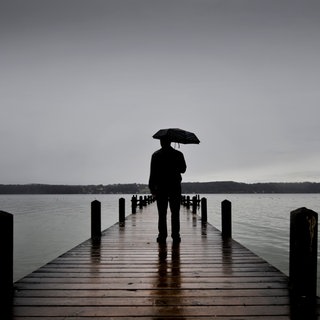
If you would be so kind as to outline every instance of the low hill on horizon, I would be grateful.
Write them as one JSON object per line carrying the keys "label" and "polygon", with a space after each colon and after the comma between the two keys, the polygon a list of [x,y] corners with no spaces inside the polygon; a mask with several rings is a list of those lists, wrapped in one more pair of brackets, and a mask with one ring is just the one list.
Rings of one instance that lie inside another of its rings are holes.
{"label": "low hill on horizon", "polygon": [[[211,194],[232,193],[236,194],[247,193],[320,193],[320,183],[312,182],[281,182],[259,183],[245,183],[230,181],[217,181],[213,182],[186,182],[182,183],[182,193],[187,194]],[[149,194],[149,189],[147,184],[129,183],[131,184],[87,185],[61,185],[39,184],[0,184],[0,194]]]}

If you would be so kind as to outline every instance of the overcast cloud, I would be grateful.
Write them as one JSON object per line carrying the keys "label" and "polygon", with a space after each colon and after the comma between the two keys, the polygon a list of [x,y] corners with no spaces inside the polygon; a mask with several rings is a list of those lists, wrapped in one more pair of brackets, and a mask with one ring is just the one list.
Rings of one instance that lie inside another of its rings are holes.
{"label": "overcast cloud", "polygon": [[104,184],[137,182],[145,184],[148,180],[151,153],[159,148],[159,141],[151,138],[159,128],[178,127],[195,132],[201,141],[200,145],[181,145],[180,149],[185,155],[188,167],[183,181],[205,181],[228,180],[247,182],[288,181],[320,181],[320,125],[320,2],[307,0],[296,1],[290,0],[86,0],[0,0],[0,152],[0,183]]}

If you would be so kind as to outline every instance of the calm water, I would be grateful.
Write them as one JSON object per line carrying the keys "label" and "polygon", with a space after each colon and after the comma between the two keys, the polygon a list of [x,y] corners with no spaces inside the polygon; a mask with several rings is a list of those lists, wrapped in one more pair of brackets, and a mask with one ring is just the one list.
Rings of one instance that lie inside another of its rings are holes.
{"label": "calm water", "polygon": [[126,198],[126,212],[128,215],[131,211],[130,205],[131,196],[127,195],[20,195],[0,195],[0,210],[14,214],[14,281],[19,279],[62,254],[80,243],[90,238],[90,225],[91,201],[96,200],[101,201],[101,217],[102,231],[118,221],[118,204],[120,196]]}
{"label": "calm water", "polygon": [[[126,200],[126,214],[130,214],[131,195],[0,195],[0,209],[14,214],[14,249],[14,277],[15,281],[19,279],[77,245],[90,237],[90,211],[91,201],[96,200],[101,201],[102,211],[102,229],[105,229],[118,221],[118,199],[123,196]],[[221,201],[227,199],[232,202],[232,229],[233,238],[274,265],[288,275],[289,226],[290,218],[290,212],[300,207],[306,207],[320,213],[320,194],[309,194],[279,195],[275,194],[257,195],[220,195],[202,195],[207,198],[208,208],[208,221],[221,230]]]}
{"label": "calm water", "polygon": [[251,194],[249,195],[210,195],[206,196],[208,200],[208,221],[221,230],[221,201],[226,199],[232,202],[232,234],[233,238],[275,266],[287,275],[289,271],[289,240],[290,212],[303,206],[320,213],[320,194]]}

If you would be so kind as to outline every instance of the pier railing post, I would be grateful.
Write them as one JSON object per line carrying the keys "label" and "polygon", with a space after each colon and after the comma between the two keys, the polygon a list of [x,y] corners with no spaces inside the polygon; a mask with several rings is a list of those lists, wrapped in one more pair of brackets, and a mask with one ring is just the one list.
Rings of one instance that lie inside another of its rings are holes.
{"label": "pier railing post", "polygon": [[290,214],[290,242],[289,265],[289,276],[291,293],[293,297],[312,299],[316,298],[317,282],[317,266],[318,222],[318,213],[303,207],[293,211]]}
{"label": "pier railing post", "polygon": [[7,316],[10,312],[11,307],[12,303],[13,291],[13,215],[4,211],[0,211],[0,300],[1,298],[0,307],[0,315],[4,315]]}
{"label": "pier railing post", "polygon": [[193,196],[192,201],[192,212],[194,215],[197,211],[197,197],[195,196]]}
{"label": "pier railing post", "polygon": [[225,238],[231,238],[232,236],[232,221],[231,206],[231,202],[228,200],[223,200],[221,204],[221,218],[222,224],[221,222],[222,230],[222,237]]}
{"label": "pier railing post", "polygon": [[131,203],[132,210],[132,214],[136,214],[137,202],[137,196],[132,196]]}
{"label": "pier railing post", "polygon": [[120,198],[119,201],[119,221],[120,225],[124,225],[125,221],[125,200],[124,198]]}
{"label": "pier railing post", "polygon": [[91,202],[91,238],[94,240],[100,240],[101,236],[101,203],[97,200],[95,200]]}
{"label": "pier railing post", "polygon": [[139,196],[139,208],[142,209],[143,207],[143,196]]}
{"label": "pier railing post", "polygon": [[190,197],[188,194],[186,201],[186,206],[188,210],[190,207]]}
{"label": "pier railing post", "polygon": [[13,291],[13,215],[4,211],[0,211],[0,291],[1,305],[0,314],[7,316],[10,312],[11,307],[12,303]]}
{"label": "pier railing post", "polygon": [[202,225],[207,223],[207,200],[204,196],[201,200],[201,217]]}

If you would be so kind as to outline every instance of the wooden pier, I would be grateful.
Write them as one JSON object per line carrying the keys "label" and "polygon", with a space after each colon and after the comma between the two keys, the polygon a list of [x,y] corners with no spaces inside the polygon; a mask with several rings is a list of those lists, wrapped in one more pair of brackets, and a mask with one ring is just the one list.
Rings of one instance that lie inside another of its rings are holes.
{"label": "wooden pier", "polygon": [[232,239],[223,238],[220,232],[209,224],[203,225],[199,217],[185,208],[181,207],[181,244],[173,246],[170,238],[166,246],[157,244],[157,211],[155,203],[126,218],[125,225],[116,224],[102,232],[101,241],[88,240],[14,284],[13,319],[26,320],[40,319],[44,320],[77,319],[240,319],[318,319],[319,309],[318,298],[313,308],[307,303],[289,301],[288,277]]}

